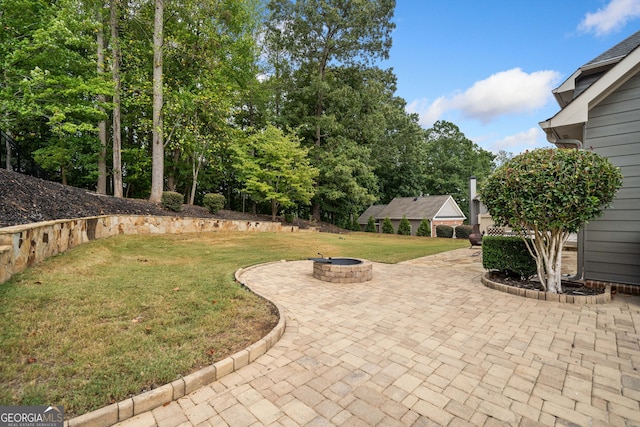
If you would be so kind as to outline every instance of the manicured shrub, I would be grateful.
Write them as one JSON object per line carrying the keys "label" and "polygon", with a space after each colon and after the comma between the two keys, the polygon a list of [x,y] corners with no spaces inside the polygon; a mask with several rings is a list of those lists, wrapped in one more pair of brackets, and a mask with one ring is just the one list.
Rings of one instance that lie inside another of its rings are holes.
{"label": "manicured shrub", "polygon": [[404,215],[399,224],[397,232],[398,235],[411,235],[411,227],[410,223],[406,217]]}
{"label": "manicured shrub", "polygon": [[222,194],[212,193],[206,193],[203,198],[203,205],[211,214],[215,214],[224,207],[225,203],[225,198]]}
{"label": "manicured shrub", "polygon": [[168,191],[162,192],[161,203],[164,209],[170,210],[175,212],[179,212],[181,210],[184,198],[182,194],[176,192]]}
{"label": "manicured shrub", "polygon": [[623,182],[622,172],[606,158],[591,150],[555,149],[538,149],[523,153],[506,162],[486,178],[479,192],[483,202],[494,221],[501,226],[509,226],[515,231],[532,233],[530,250],[538,262],[539,279],[543,289],[552,293],[562,292],[561,275],[562,244],[568,233],[577,232],[585,223],[601,215],[611,203]]}
{"label": "manicured shrub", "polygon": [[429,220],[425,218],[423,218],[416,233],[417,236],[430,237],[431,235],[431,228]]}
{"label": "manicured shrub", "polygon": [[294,214],[292,213],[285,213],[284,215],[284,219],[286,223],[292,223],[294,218]]}
{"label": "manicured shrub", "polygon": [[482,241],[483,268],[502,272],[508,275],[527,279],[537,273],[537,266],[536,261],[531,255],[528,250],[525,242],[522,238],[515,236],[485,236]]}
{"label": "manicured shrub", "polygon": [[456,238],[461,239],[468,239],[473,229],[471,225],[462,225],[455,227],[455,234]]}
{"label": "manicured shrub", "polygon": [[367,232],[376,232],[375,218],[372,216],[371,215],[368,219],[368,221],[365,230]]}
{"label": "manicured shrub", "polygon": [[382,232],[386,234],[394,234],[394,230],[393,225],[389,217],[387,217],[384,219]]}
{"label": "manicured shrub", "polygon": [[358,222],[358,218],[355,217],[355,215],[352,221],[351,231],[361,231],[361,228],[359,223]]}
{"label": "manicured shrub", "polygon": [[448,238],[452,238],[453,236],[453,227],[445,225],[437,225],[436,228],[436,235],[437,237]]}

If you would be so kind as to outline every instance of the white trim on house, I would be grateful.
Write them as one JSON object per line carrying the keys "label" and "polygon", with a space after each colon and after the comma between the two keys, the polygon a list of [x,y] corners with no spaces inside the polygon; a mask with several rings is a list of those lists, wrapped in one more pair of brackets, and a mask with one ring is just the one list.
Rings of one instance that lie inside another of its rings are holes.
{"label": "white trim on house", "polygon": [[[561,139],[577,139],[583,142],[583,125],[587,122],[589,110],[631,78],[640,70],[640,49],[636,48],[617,64],[551,118],[538,124],[545,131],[548,141],[553,143]],[[567,90],[570,85],[565,82],[557,89]],[[576,73],[569,78],[575,82]]]}
{"label": "white trim on house", "polygon": [[[444,220],[449,220],[447,219],[453,220],[466,219],[466,217],[455,201],[452,197],[453,196],[449,196],[449,197],[441,206],[433,217],[433,219]],[[439,218],[440,212],[448,205],[454,208],[458,213],[458,217],[444,217],[443,219]]]}

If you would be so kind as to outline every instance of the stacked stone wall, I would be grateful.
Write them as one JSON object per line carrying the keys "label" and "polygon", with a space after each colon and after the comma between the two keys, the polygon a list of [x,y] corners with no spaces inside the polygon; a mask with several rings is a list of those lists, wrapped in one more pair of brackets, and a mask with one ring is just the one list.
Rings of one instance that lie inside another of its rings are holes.
{"label": "stacked stone wall", "polygon": [[148,216],[101,216],[77,219],[49,221],[31,224],[0,228],[0,283],[7,281],[10,277],[47,258],[64,252],[69,249],[86,242],[116,235],[174,234],[221,231],[268,232],[296,232],[305,231],[296,226],[289,226],[276,222],[213,219]]}

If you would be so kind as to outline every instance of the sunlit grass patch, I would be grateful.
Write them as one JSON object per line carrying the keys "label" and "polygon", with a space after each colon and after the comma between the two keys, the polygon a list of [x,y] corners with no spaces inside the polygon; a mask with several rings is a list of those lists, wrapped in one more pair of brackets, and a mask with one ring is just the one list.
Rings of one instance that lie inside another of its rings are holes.
{"label": "sunlit grass patch", "polygon": [[239,268],[263,262],[283,259],[294,260],[322,255],[357,257],[379,262],[391,263],[467,246],[465,241],[354,233],[344,235],[320,233],[219,233],[154,236],[122,236],[91,242],[50,259],[0,285],[0,383],[0,405],[64,405],[67,416],[77,415],[162,385],[232,354],[258,340],[274,327],[278,319],[272,305],[234,282],[232,273]]}

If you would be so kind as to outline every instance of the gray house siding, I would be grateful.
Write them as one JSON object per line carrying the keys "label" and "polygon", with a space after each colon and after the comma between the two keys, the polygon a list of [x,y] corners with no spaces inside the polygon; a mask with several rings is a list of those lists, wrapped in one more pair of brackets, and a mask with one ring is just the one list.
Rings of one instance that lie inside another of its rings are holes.
{"label": "gray house siding", "polygon": [[640,285],[640,75],[639,73],[589,111],[589,118],[586,124],[584,146],[610,159],[612,163],[620,168],[624,178],[623,187],[619,190],[611,208],[607,209],[604,215],[586,225],[580,256],[584,262],[584,275],[586,279],[633,284]]}

